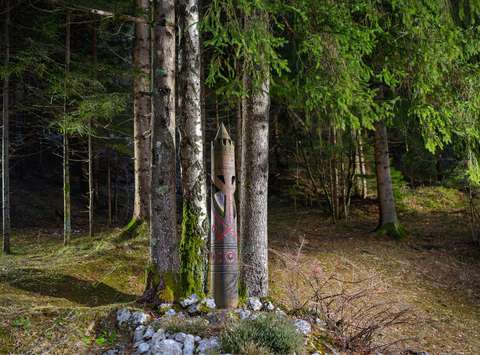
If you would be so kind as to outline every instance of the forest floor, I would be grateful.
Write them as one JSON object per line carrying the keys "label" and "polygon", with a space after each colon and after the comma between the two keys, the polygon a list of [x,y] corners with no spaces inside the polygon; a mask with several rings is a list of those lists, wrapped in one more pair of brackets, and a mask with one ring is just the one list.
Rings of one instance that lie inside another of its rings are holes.
{"label": "forest floor", "polygon": [[[332,224],[322,211],[310,209],[292,210],[292,206],[272,208],[270,213],[271,277],[272,296],[278,302],[291,307],[312,293],[296,274],[298,269],[285,267],[283,259],[295,260],[307,269],[319,269],[326,280],[331,274],[336,288],[368,289],[365,306],[382,303],[393,309],[406,307],[410,309],[411,321],[394,329],[382,329],[378,341],[406,340],[396,344],[397,348],[437,353],[480,354],[480,251],[472,245],[461,194],[452,191],[424,188],[405,198],[400,219],[409,233],[404,241],[398,242],[371,232],[375,228],[377,212],[375,204],[362,202],[353,206],[350,221]],[[142,292],[145,268],[148,255],[148,242],[145,236],[126,241],[115,240],[119,230],[100,233],[91,239],[81,234],[74,235],[72,244],[66,247],[62,246],[62,236],[58,229],[16,229],[12,238],[13,255],[0,258],[0,353],[77,353],[96,352],[116,341],[116,332],[105,332],[100,325],[122,304],[133,302]]]}

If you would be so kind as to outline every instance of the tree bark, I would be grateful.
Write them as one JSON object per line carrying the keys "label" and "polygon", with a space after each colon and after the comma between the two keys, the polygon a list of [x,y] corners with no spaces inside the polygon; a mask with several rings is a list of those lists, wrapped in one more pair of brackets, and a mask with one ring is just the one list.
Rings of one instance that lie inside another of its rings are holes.
{"label": "tree bark", "polygon": [[64,124],[63,147],[63,180],[64,214],[64,243],[65,245],[69,244],[71,235],[71,214],[70,191],[69,153],[69,143],[68,130],[66,118],[68,102],[68,79],[70,63],[70,12],[67,12],[66,19],[65,53],[65,67],[64,98]]}
{"label": "tree bark", "polygon": [[[92,136],[93,122],[93,118],[90,118],[88,122],[88,168],[89,204],[89,236],[92,237],[93,236],[94,214],[94,199],[93,176],[93,155]],[[94,70],[96,71],[97,57],[97,39],[96,26],[95,22],[93,26],[92,49],[92,53],[94,66]],[[94,75],[96,76],[96,72]]]}
{"label": "tree bark", "polygon": [[[259,63],[259,67],[263,74],[263,82],[259,88],[255,88],[252,78],[244,73],[244,85],[247,95],[242,106],[243,113],[242,138],[241,184],[240,209],[241,220],[240,224],[241,236],[242,282],[242,292],[247,296],[255,296],[262,297],[268,295],[268,236],[267,232],[268,182],[268,163],[269,113],[270,100],[269,93],[269,71],[267,63]],[[263,21],[266,27],[268,22],[260,15],[256,14],[245,20],[247,27],[250,20]]]}
{"label": "tree bark", "polygon": [[[2,117],[3,121],[2,138],[2,199],[3,205],[2,212],[2,224],[3,228],[2,235],[3,242],[2,247],[3,254],[10,254],[10,198],[9,169],[9,104],[9,76],[7,72],[3,82],[3,106]],[[4,37],[5,53],[4,65],[6,69],[10,61],[10,8],[9,10],[10,0],[4,0],[5,8]]]}
{"label": "tree bark", "polygon": [[[134,158],[135,188],[133,218],[140,221],[147,220],[149,216],[150,170],[151,151],[150,140],[151,102],[150,73],[150,30],[148,21],[135,23],[134,63],[134,67],[137,71],[134,80]],[[150,0],[136,0],[137,9],[143,13],[140,15],[147,19],[150,9]]]}
{"label": "tree bark", "polygon": [[179,296],[178,280],[179,272],[179,243],[176,227],[176,195],[175,184],[176,176],[175,117],[175,0],[163,0],[158,2],[155,11],[155,36],[154,77],[155,90],[154,101],[154,118],[152,124],[152,164],[151,197],[150,256],[151,266],[148,271],[146,290],[142,300],[150,302],[172,301]]}
{"label": "tree bark", "polygon": [[363,131],[359,130],[357,136],[357,144],[358,154],[359,166],[361,189],[360,188],[361,194],[361,198],[366,200],[368,192],[367,188],[366,169],[366,163],[365,158],[363,141],[362,132]]}
{"label": "tree bark", "polygon": [[107,188],[108,208],[107,223],[108,227],[112,227],[112,189],[111,168],[111,158],[110,154],[108,154],[107,161]]}
{"label": "tree bark", "polygon": [[392,236],[400,236],[394,196],[393,191],[393,187],[390,170],[387,129],[385,124],[382,120],[375,123],[375,143],[374,148],[375,152],[376,170],[378,197],[380,215],[379,218],[379,225],[378,229]]}
{"label": "tree bark", "polygon": [[182,49],[181,90],[182,116],[182,149],[181,153],[182,163],[183,204],[182,235],[180,247],[181,273],[183,291],[187,294],[198,293],[203,293],[206,271],[208,226],[207,213],[206,179],[204,167],[204,139],[202,126],[201,105],[201,84],[200,80],[201,68],[200,38],[199,27],[199,5],[198,0],[181,0],[180,5],[183,28]]}

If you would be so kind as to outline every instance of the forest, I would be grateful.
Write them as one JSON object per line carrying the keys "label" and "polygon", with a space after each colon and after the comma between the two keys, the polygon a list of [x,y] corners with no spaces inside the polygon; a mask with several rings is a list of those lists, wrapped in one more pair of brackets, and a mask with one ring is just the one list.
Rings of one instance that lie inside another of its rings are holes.
{"label": "forest", "polygon": [[0,354],[302,355],[337,354],[480,354],[480,0],[0,0],[1,166],[2,236],[0,259]]}

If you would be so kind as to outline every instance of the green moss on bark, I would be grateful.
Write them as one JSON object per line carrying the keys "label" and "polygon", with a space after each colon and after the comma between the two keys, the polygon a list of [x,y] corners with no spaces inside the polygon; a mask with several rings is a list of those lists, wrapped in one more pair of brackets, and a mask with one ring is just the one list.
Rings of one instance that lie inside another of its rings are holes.
{"label": "green moss on bark", "polygon": [[388,223],[383,225],[378,228],[377,232],[382,235],[387,235],[393,238],[398,240],[403,239],[406,235],[407,234],[405,229],[398,223]]}
{"label": "green moss on bark", "polygon": [[147,301],[157,304],[164,303],[162,302],[172,303],[177,300],[182,296],[182,291],[179,274],[172,272],[158,272],[153,264],[148,266],[146,271],[147,277],[146,276],[147,283],[146,287],[147,293],[150,289],[154,291],[152,295],[154,299],[148,299]]}
{"label": "green moss on bark", "polygon": [[125,241],[129,239],[135,238],[138,235],[143,233],[144,226],[145,227],[149,225],[143,220],[133,217],[127,225],[127,226],[123,228],[116,239],[118,241]]}
{"label": "green moss on bark", "polygon": [[195,210],[188,201],[184,201],[183,209],[182,230],[180,246],[180,273],[182,290],[184,295],[189,295],[193,293],[200,295],[204,294],[204,286],[206,263],[204,254],[205,246],[205,242],[203,236],[203,227],[199,225],[199,212]]}

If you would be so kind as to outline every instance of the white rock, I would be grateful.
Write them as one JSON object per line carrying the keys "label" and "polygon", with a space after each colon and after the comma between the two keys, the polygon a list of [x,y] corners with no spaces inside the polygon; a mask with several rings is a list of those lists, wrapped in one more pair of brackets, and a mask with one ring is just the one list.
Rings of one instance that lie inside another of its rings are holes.
{"label": "white rock", "polygon": [[135,330],[133,339],[134,343],[136,343],[142,341],[144,337],[145,326],[143,325],[139,325]]}
{"label": "white rock", "polygon": [[294,321],[294,324],[298,332],[299,332],[304,335],[309,335],[307,334],[311,333],[311,326],[309,322],[305,320],[299,319],[298,319]]}
{"label": "white rock", "polygon": [[183,347],[183,355],[193,355],[195,347],[195,338],[193,335],[189,334],[187,334],[184,340]]}
{"label": "white rock", "polygon": [[182,348],[181,344],[171,339],[166,339],[157,343],[152,346],[152,353],[156,355],[182,355]]}
{"label": "white rock", "polygon": [[195,342],[199,342],[203,339],[199,336],[195,336],[194,338]]}
{"label": "white rock", "polygon": [[130,323],[134,326],[136,326],[147,323],[150,317],[149,315],[145,313],[140,311],[137,311],[132,313],[130,319]]}
{"label": "white rock", "polygon": [[191,315],[193,315],[199,313],[198,305],[197,304],[193,304],[188,307],[187,312]]}
{"label": "white rock", "polygon": [[202,301],[202,305],[203,304],[208,308],[214,310],[212,309],[216,309],[216,304],[214,299],[209,297],[208,298],[204,298]]}
{"label": "white rock", "polygon": [[250,309],[254,311],[260,311],[262,308],[262,304],[258,297],[249,297],[247,300],[247,304]]}
{"label": "white rock", "polygon": [[180,333],[176,333],[173,338],[178,342],[183,343],[185,341],[186,335],[185,333],[181,332]]}
{"label": "white rock", "polygon": [[150,344],[146,343],[147,342],[143,342],[138,345],[137,350],[138,353],[141,354],[148,352],[150,349]]}
{"label": "white rock", "polygon": [[166,338],[166,335],[164,329],[159,329],[153,335],[151,339],[152,345],[154,346],[158,343],[162,341]]}
{"label": "white rock", "polygon": [[155,333],[155,331],[153,327],[149,326],[148,326],[143,335],[143,338],[146,339],[151,339]]}
{"label": "white rock", "polygon": [[188,308],[187,307],[197,303],[201,300],[200,299],[196,294],[192,294],[192,295],[188,297],[183,299],[180,301],[180,305],[184,308]]}
{"label": "white rock", "polygon": [[238,313],[241,320],[243,320],[249,318],[251,314],[251,311],[247,309],[240,309],[236,312]]}
{"label": "white rock", "polygon": [[207,351],[214,350],[220,348],[220,342],[218,337],[212,337],[210,338],[201,340],[199,343],[197,350],[201,353],[206,353]]}
{"label": "white rock", "polygon": [[119,325],[121,325],[125,323],[127,323],[131,316],[131,313],[127,308],[123,308],[117,311],[117,321]]}
{"label": "white rock", "polygon": [[267,311],[272,311],[276,308],[275,307],[272,302],[268,301],[263,304],[263,309]]}
{"label": "white rock", "polygon": [[165,313],[166,316],[172,316],[176,315],[177,312],[173,309],[168,309]]}
{"label": "white rock", "polygon": [[278,317],[283,318],[287,317],[287,314],[282,310],[278,308],[275,311],[275,313]]}

